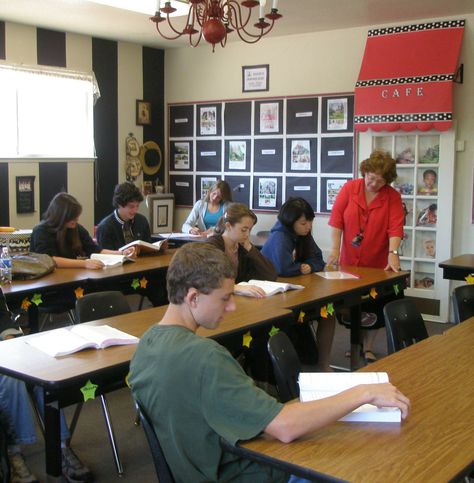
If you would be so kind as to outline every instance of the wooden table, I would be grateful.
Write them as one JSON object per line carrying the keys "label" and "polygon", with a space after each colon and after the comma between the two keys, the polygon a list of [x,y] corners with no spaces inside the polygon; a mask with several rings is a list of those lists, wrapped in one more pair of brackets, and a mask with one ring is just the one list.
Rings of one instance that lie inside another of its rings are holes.
{"label": "wooden table", "polygon": [[[36,336],[30,335],[2,342],[0,346],[0,372],[42,387],[45,395],[45,435],[46,469],[47,474],[58,478],[61,474],[61,462],[59,416],[59,408],[78,402],[83,398],[80,388],[89,380],[98,386],[96,396],[122,387],[129,370],[129,363],[136,349],[136,345],[116,346],[101,350],[86,350],[60,358],[53,358],[27,344],[28,338]],[[259,305],[257,299],[237,299],[237,311],[226,314],[218,329],[211,331],[202,328],[198,328],[198,334],[207,337],[218,338],[248,330],[255,326],[264,324],[280,326],[292,322],[292,313],[277,306]],[[163,306],[88,323],[94,325],[107,324],[139,337],[153,324],[159,322],[168,306]]]}
{"label": "wooden table", "polygon": [[443,270],[443,278],[447,279],[456,280],[464,280],[470,274],[474,274],[474,254],[464,254],[439,263],[439,265]]}
{"label": "wooden table", "polygon": [[342,480],[365,483],[372,482],[417,482],[444,483],[467,474],[474,469],[474,317],[452,328],[444,335],[436,335],[369,365],[364,371],[387,371],[391,381],[410,398],[412,405],[410,417],[402,423],[360,423],[336,422],[314,433],[289,444],[284,444],[265,436],[243,444],[236,450],[239,454],[282,467],[291,472],[312,479],[320,478],[327,481]]}

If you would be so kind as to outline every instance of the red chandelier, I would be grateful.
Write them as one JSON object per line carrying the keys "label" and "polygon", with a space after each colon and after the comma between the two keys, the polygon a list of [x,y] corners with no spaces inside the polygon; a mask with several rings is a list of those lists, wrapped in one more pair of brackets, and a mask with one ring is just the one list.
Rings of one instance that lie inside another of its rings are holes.
{"label": "red chandelier", "polygon": [[[237,0],[188,0],[190,5],[184,29],[178,30],[171,24],[170,15],[177,10],[171,6],[171,1],[165,1],[162,7],[162,1],[158,0],[157,10],[154,16],[149,19],[154,22],[159,35],[168,40],[173,40],[185,35],[189,35],[189,43],[194,47],[198,45],[202,37],[213,46],[213,53],[216,44],[220,43],[223,48],[226,43],[228,35],[236,31],[241,40],[247,43],[255,43],[271,31],[276,20],[282,17],[278,12],[277,6],[278,0],[274,0],[270,12],[264,15],[265,0],[244,0],[239,3]],[[252,13],[252,8],[259,6],[259,13],[258,22],[253,24],[254,30],[249,32],[249,23]],[[161,28],[164,21],[174,33],[169,36],[164,34]],[[267,18],[271,23],[267,22]]]}

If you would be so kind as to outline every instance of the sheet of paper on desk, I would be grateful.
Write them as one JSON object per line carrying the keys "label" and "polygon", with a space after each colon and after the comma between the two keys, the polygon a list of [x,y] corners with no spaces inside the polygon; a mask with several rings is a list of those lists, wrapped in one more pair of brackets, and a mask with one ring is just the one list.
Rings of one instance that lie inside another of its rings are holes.
{"label": "sheet of paper on desk", "polygon": [[[316,373],[308,372],[299,374],[300,400],[303,402],[315,400],[335,395],[345,390],[360,384],[372,384],[389,382],[388,374],[384,372],[376,372],[334,373]],[[340,419],[340,421],[363,422],[401,422],[401,413],[399,409],[395,408],[378,408],[370,404],[366,404],[361,406],[352,412]]]}
{"label": "sheet of paper on desk", "polygon": [[347,272],[341,271],[322,271],[320,272],[315,272],[315,274],[319,276],[324,278],[333,280],[340,279],[357,279],[362,278],[358,275]]}
{"label": "sheet of paper on desk", "polygon": [[201,238],[203,236],[198,234],[184,233],[160,233],[159,235],[164,238],[176,239],[183,238],[193,238],[193,237],[197,238]]}

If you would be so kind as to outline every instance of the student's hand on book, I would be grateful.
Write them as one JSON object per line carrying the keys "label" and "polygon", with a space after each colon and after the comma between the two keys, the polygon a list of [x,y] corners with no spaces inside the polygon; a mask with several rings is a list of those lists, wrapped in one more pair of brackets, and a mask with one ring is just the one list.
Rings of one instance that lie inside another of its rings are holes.
{"label": "student's hand on book", "polygon": [[134,246],[126,249],[121,252],[122,255],[132,258],[136,258],[139,255],[140,251],[140,247],[138,246]]}
{"label": "student's hand on book", "polygon": [[190,234],[195,235],[200,235],[201,233],[198,227],[192,227],[189,232]]}
{"label": "student's hand on book", "polygon": [[234,288],[234,293],[238,295],[251,296],[249,297],[262,298],[266,296],[265,291],[261,288],[254,285],[235,285]]}
{"label": "student's hand on book", "polygon": [[384,407],[396,407],[400,409],[402,419],[404,419],[408,416],[410,409],[410,400],[394,386],[389,383],[383,383],[381,384],[372,384],[364,385],[364,387],[369,393],[369,398],[368,403],[375,405],[379,408]]}
{"label": "student's hand on book", "polygon": [[300,267],[300,272],[303,274],[308,274],[312,272],[311,266],[308,264],[302,263]]}
{"label": "student's hand on book", "polygon": [[168,240],[166,240],[161,244],[160,249],[160,251],[166,251],[164,250],[168,249],[169,245]]}
{"label": "student's hand on book", "polygon": [[104,267],[104,265],[102,261],[98,260],[87,259],[83,261],[85,262],[85,268],[90,269],[100,269]]}

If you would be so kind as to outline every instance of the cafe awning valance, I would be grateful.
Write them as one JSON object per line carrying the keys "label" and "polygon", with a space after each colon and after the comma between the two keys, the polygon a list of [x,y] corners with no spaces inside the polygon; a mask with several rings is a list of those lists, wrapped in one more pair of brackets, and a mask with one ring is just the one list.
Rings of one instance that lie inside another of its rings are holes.
{"label": "cafe awning valance", "polygon": [[453,83],[456,74],[465,20],[451,20],[369,30],[364,56],[355,90],[354,123],[356,130],[363,131],[370,129],[377,131],[413,130],[417,129],[425,131],[432,129],[443,131],[451,127],[453,117],[452,108],[452,97]]}

